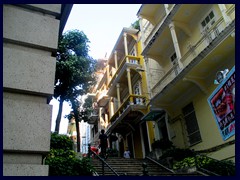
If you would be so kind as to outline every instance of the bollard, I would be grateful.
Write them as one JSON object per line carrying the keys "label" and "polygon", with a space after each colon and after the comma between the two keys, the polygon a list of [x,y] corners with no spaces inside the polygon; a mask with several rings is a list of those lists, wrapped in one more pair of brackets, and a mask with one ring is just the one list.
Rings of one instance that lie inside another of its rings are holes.
{"label": "bollard", "polygon": [[142,163],[143,171],[143,176],[149,176],[147,168],[147,166],[146,162],[144,162]]}

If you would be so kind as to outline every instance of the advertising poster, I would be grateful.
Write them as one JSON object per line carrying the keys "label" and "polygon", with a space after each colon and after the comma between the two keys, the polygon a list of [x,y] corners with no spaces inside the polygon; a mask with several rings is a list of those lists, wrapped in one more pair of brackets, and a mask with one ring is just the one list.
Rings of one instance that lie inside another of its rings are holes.
{"label": "advertising poster", "polygon": [[233,67],[233,69],[228,73],[226,77],[218,86],[210,96],[208,99],[208,101],[217,124],[220,132],[224,141],[231,137],[231,136],[235,135],[235,67]]}

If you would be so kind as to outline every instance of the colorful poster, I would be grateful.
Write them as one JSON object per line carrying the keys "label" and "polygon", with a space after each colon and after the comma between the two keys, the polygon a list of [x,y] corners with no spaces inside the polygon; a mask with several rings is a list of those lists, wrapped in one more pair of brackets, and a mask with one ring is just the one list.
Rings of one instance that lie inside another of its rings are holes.
{"label": "colorful poster", "polygon": [[217,124],[220,132],[224,141],[231,137],[231,136],[235,135],[235,65],[227,75],[226,78],[222,81],[210,96],[208,99],[208,101]]}

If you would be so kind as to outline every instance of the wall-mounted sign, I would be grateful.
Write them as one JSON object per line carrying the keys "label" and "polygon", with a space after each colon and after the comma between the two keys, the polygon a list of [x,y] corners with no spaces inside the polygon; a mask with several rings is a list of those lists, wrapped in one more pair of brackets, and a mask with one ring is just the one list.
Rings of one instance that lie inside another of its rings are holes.
{"label": "wall-mounted sign", "polygon": [[227,139],[235,134],[235,65],[232,69],[213,92],[208,99],[208,101],[217,124],[220,132],[222,136],[223,140],[227,140]]}

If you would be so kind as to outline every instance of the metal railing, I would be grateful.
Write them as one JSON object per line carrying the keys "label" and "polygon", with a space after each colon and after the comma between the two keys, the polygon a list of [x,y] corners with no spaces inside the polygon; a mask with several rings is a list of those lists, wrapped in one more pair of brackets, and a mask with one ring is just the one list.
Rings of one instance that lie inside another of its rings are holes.
{"label": "metal railing", "polygon": [[146,106],[147,102],[147,97],[142,95],[135,95],[131,94],[133,95],[129,95],[126,99],[121,105],[118,109],[110,119],[110,122],[114,122],[118,117],[120,117],[123,112],[127,109],[129,105],[139,105]]}
{"label": "metal railing", "polygon": [[136,66],[136,67],[140,66],[140,57],[138,56],[127,55],[125,56],[124,57],[117,69],[114,73],[113,75],[112,73],[112,79],[111,77],[110,81],[108,85],[108,88],[110,88],[113,82],[116,78],[124,66],[126,64],[130,65],[131,64]]}
{"label": "metal railing", "polygon": [[104,176],[105,175],[105,171],[104,167],[107,166],[116,176],[120,176],[107,162],[96,153],[95,152],[91,150],[90,145],[89,143],[88,154],[89,159],[91,156],[91,154],[94,154],[96,158],[97,157],[102,163],[102,175]]}
{"label": "metal railing", "polygon": [[156,164],[165,170],[173,174],[176,174],[173,170],[168,168],[168,167],[165,166],[153,159],[147,156],[145,158]]}

